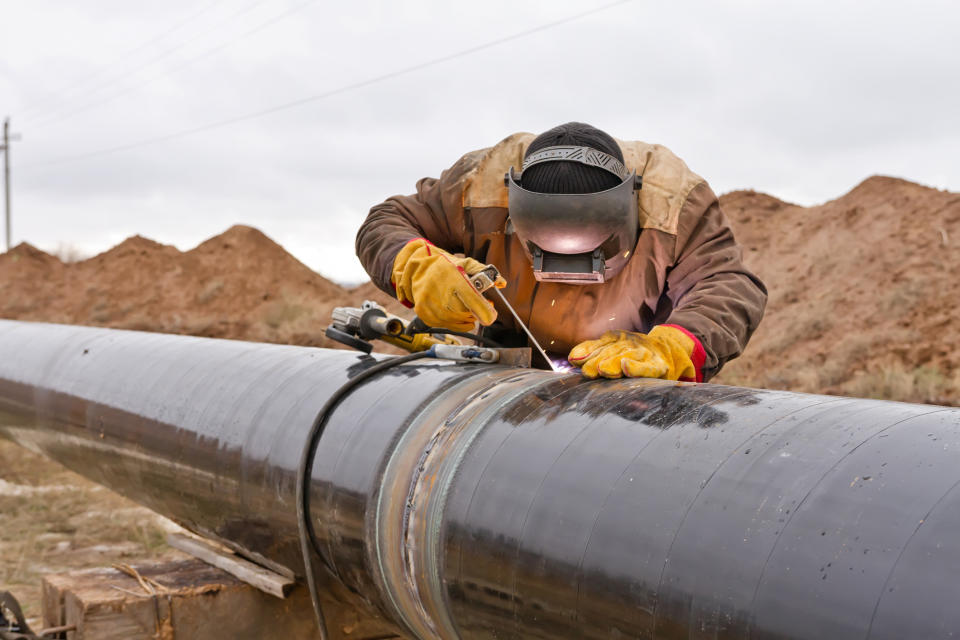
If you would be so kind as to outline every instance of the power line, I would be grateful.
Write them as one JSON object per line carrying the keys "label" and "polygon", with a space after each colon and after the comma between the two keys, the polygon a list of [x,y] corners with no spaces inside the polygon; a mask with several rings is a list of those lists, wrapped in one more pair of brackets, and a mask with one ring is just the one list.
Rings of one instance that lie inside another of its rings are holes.
{"label": "power line", "polygon": [[128,94],[137,89],[147,85],[158,79],[190,66],[232,45],[238,41],[265,29],[316,2],[318,0],[308,0],[295,6],[241,34],[175,66],[162,71],[113,95],[97,101],[89,103],[72,111],[40,121],[35,126],[39,127],[51,125],[73,117],[98,106],[112,102]]}
{"label": "power line", "polygon": [[[212,0],[182,20],[146,41],[116,57],[122,60],[125,60],[142,50],[176,32],[197,18],[211,8],[224,0]],[[61,97],[60,94],[71,91],[102,75],[108,70],[115,66],[115,61],[108,63],[97,70],[82,77],[77,81],[54,92],[54,97]],[[22,111],[29,111],[48,104],[54,100],[47,99],[31,105],[27,105]]]}
{"label": "power line", "polygon": [[211,0],[187,18],[178,23],[146,42],[136,47],[123,56],[126,57],[138,52],[176,32],[206,12],[211,8],[224,0]]}
{"label": "power line", "polygon": [[[186,46],[204,37],[215,29],[208,29],[187,40],[162,51],[146,61],[106,81],[89,88],[73,99],[80,98],[98,93],[102,89],[106,88],[166,58]],[[255,0],[231,15],[226,19],[216,24],[213,28],[219,28],[246,14],[264,2],[266,0]],[[48,116],[45,120],[42,115],[38,124],[43,125],[58,118],[55,112],[52,119]]]}
{"label": "power line", "polygon": [[602,6],[490,41],[453,53],[324,92],[250,113],[154,137],[143,139],[126,144],[70,156],[65,156],[45,162],[28,165],[23,168],[36,168],[73,162],[88,158],[111,154],[160,143],[216,129],[298,107],[414,72],[512,41],[586,17],[632,1],[633,0],[618,0]]}
{"label": "power line", "polygon": [[[146,61],[132,68],[128,69],[122,73],[83,91],[72,99],[81,98],[99,93],[103,89],[107,88],[170,56],[184,47],[204,37],[215,29],[208,29],[187,40],[162,51]],[[214,28],[218,28],[233,21],[262,4],[266,0],[256,0],[231,15],[226,19],[216,24]],[[39,116],[39,120],[36,124],[40,126],[61,119],[62,114],[57,114],[55,110],[51,117]]]}

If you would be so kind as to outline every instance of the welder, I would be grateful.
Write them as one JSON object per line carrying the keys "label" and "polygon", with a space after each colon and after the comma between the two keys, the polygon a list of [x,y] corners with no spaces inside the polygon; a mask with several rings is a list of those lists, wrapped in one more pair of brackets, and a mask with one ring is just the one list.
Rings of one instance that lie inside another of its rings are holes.
{"label": "welder", "polygon": [[516,133],[491,147],[468,153],[438,178],[421,178],[413,195],[392,197],[373,207],[357,234],[356,252],[375,284],[408,306],[428,325],[464,331],[481,324],[483,335],[517,347],[525,337],[515,318],[506,311],[496,295],[490,300],[471,288],[468,277],[493,264],[503,277],[495,284],[550,357],[566,358],[588,378],[648,377],[705,382],[742,351],[762,317],[767,295],[764,284],[742,264],[742,252],[710,186],[669,149],[652,143],[619,141],[589,124],[570,122],[539,135]]}

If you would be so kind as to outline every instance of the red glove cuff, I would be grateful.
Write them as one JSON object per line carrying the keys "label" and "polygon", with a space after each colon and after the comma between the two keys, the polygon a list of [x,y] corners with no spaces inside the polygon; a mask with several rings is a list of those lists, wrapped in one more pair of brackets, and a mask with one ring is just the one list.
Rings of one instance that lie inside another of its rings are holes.
{"label": "red glove cuff", "polygon": [[706,359],[706,352],[700,340],[685,328],[678,325],[666,324],[666,326],[679,330],[693,340],[694,345],[693,350],[690,356],[696,371],[696,379],[686,378],[680,378],[681,381],[696,382],[703,382],[703,369]]}

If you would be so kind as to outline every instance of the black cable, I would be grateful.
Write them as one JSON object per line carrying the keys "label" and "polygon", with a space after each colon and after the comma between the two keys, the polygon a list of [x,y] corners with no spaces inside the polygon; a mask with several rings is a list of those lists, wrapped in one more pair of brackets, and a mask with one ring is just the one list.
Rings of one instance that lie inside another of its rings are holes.
{"label": "black cable", "polygon": [[[0,627],[0,639],[7,640],[40,640],[40,636],[35,635],[28,625],[26,621],[19,603],[10,591],[0,591],[0,623],[2,623],[2,627]],[[4,614],[4,610],[14,619],[8,620]]]}
{"label": "black cable", "polygon": [[429,327],[425,327],[422,333],[426,333],[457,336],[476,341],[487,347],[496,348],[505,348],[503,345],[491,339],[478,334],[457,331],[444,328]]}
{"label": "black cable", "polygon": [[314,579],[311,552],[317,553],[324,562],[324,566],[334,575],[333,568],[329,566],[316,543],[315,534],[309,515],[309,494],[307,487],[319,439],[331,414],[350,391],[365,381],[390,368],[415,360],[433,356],[431,352],[423,351],[381,361],[350,379],[334,392],[319,411],[312,425],[302,453],[297,478],[297,508],[298,530],[307,583],[316,618],[321,640],[328,640],[326,625],[319,599],[319,593]]}
{"label": "black cable", "polygon": [[467,332],[462,332],[441,327],[432,327],[426,324],[419,316],[415,316],[409,323],[405,331],[406,335],[423,334],[430,334],[453,335],[476,341],[488,347],[500,349],[505,348],[502,344],[481,335]]}

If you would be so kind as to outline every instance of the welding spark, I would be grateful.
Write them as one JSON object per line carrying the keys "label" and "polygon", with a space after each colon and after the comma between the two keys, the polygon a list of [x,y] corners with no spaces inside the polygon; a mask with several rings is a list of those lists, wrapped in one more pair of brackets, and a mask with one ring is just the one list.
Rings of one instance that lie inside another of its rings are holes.
{"label": "welding spark", "polygon": [[566,359],[551,359],[551,366],[554,372],[558,372],[565,373],[571,371],[573,368]]}

